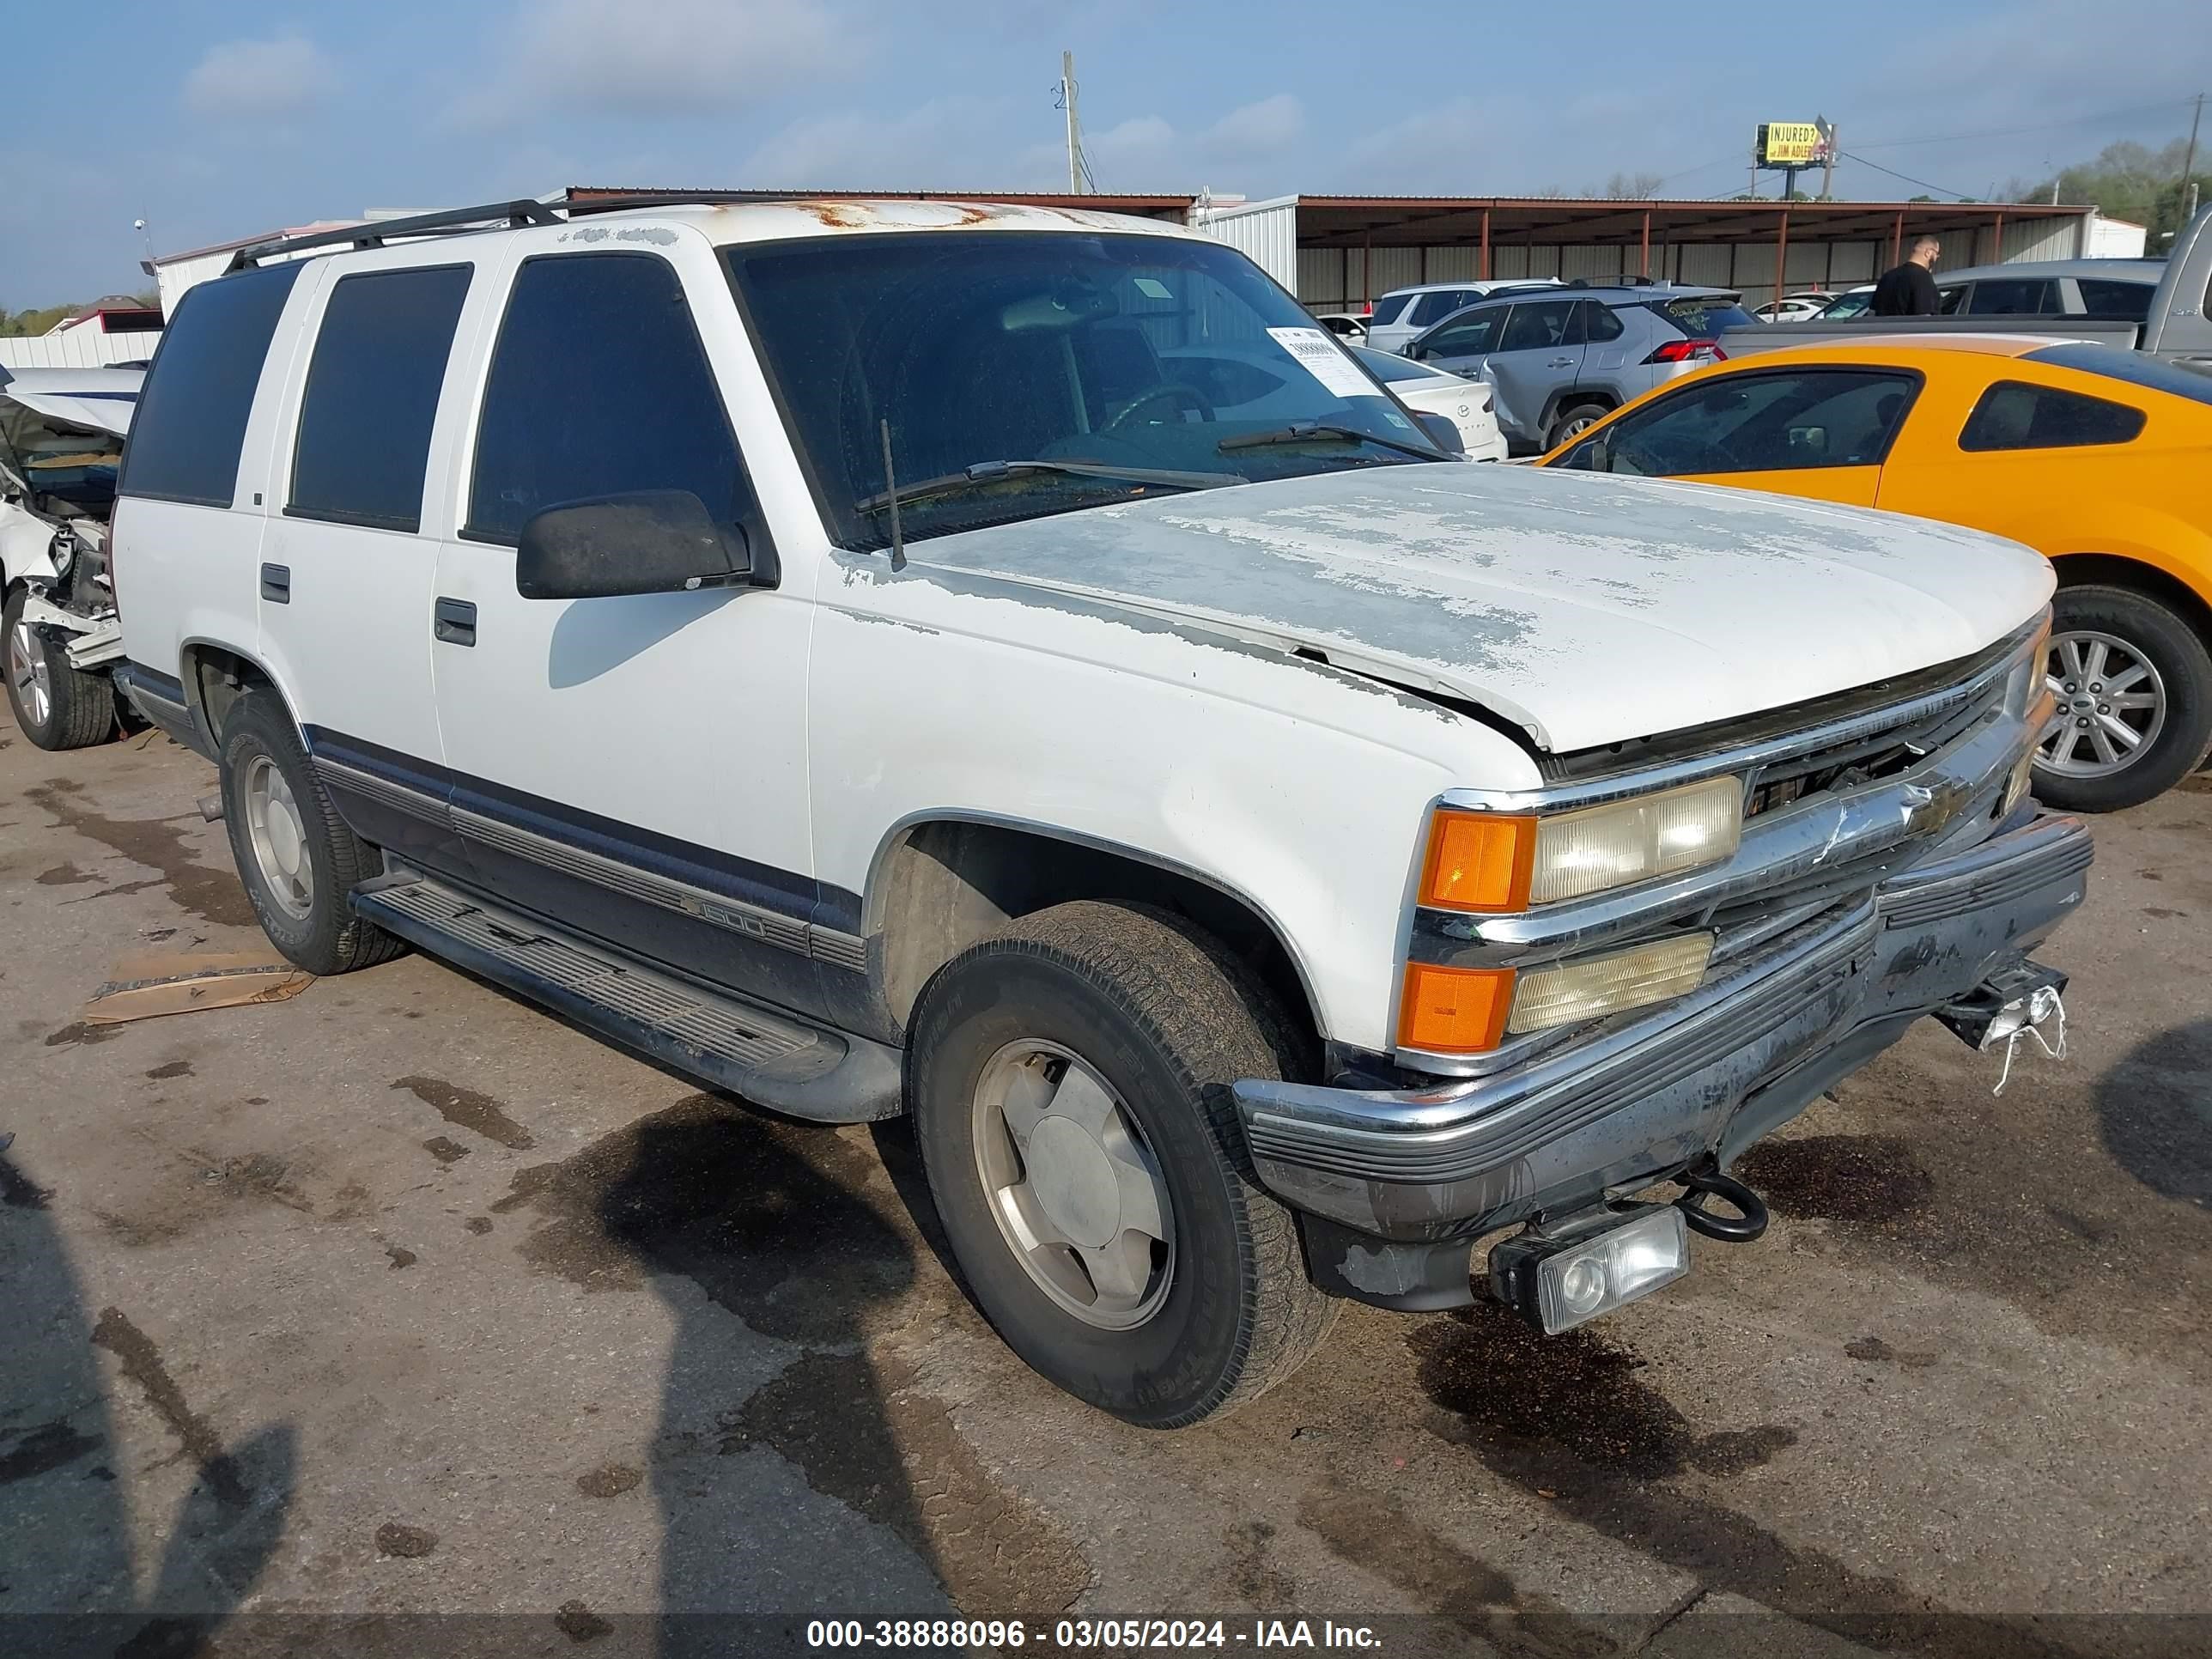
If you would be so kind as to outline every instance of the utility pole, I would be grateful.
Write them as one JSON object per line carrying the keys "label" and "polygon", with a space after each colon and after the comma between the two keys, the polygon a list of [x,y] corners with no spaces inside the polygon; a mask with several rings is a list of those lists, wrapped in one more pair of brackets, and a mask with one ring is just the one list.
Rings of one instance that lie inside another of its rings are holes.
{"label": "utility pole", "polygon": [[1820,197],[1824,201],[1833,199],[1833,180],[1836,160],[1839,145],[1838,129],[1834,125],[1822,122],[1826,147],[1824,174]]}
{"label": "utility pole", "polygon": [[1070,193],[1079,194],[1088,192],[1077,102],[1078,96],[1072,52],[1063,52],[1062,100],[1065,112]]}

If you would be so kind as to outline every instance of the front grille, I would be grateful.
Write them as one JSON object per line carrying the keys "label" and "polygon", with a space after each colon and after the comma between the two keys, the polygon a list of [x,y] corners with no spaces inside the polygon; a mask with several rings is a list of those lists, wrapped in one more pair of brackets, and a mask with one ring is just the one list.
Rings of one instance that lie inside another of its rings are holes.
{"label": "front grille", "polygon": [[2005,690],[2001,680],[1970,702],[1906,717],[1898,725],[1764,765],[1753,776],[1747,799],[1746,818],[1829,790],[1844,790],[1907,771],[1929,755],[1949,744],[1999,708]]}

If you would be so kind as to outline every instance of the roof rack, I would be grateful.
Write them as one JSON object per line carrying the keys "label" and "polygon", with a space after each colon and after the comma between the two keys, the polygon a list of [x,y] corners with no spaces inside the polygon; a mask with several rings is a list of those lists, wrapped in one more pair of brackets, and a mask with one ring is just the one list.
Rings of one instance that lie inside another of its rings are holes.
{"label": "roof rack", "polygon": [[238,250],[225,270],[232,272],[256,266],[264,259],[320,247],[343,246],[362,249],[381,246],[390,238],[483,228],[500,220],[511,226],[555,224],[561,222],[552,206],[526,198],[370,222],[295,236],[278,238]]}
{"label": "roof rack", "polygon": [[522,198],[356,225],[264,241],[237,251],[226,268],[228,273],[253,267],[264,259],[322,247],[374,248],[392,239],[484,229],[502,222],[509,228],[553,225],[581,216],[642,208],[765,203],[800,198],[742,191],[692,191],[688,190],[549,202]]}

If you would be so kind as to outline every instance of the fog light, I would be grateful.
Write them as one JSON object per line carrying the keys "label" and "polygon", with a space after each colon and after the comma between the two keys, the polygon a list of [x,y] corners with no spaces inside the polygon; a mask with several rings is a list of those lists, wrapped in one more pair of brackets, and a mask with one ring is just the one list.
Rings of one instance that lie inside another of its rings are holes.
{"label": "fog light", "polygon": [[1665,1000],[1694,990],[1701,982],[1713,945],[1712,934],[1699,933],[1521,973],[1506,1030],[1522,1033],[1584,1020]]}
{"label": "fog light", "polygon": [[1548,1334],[1561,1333],[1656,1291],[1686,1273],[1689,1264],[1686,1225],[1680,1210],[1672,1206],[1653,1206],[1617,1224],[1561,1238],[1527,1232],[1494,1247],[1489,1261],[1493,1291]]}

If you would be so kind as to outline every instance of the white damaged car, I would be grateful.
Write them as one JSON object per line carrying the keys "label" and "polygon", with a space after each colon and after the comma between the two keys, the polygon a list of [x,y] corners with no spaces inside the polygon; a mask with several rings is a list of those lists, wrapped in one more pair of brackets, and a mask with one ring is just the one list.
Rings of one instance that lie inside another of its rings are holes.
{"label": "white damaged car", "polygon": [[105,549],[120,453],[143,372],[121,368],[0,370],[0,621],[9,700],[18,726],[35,745],[53,750],[103,741],[116,731],[118,703],[108,671],[124,654]]}
{"label": "white damaged car", "polygon": [[1690,1239],[1755,1239],[1766,1215],[1732,1161],[1927,1016],[1988,1047],[2057,1016],[2063,978],[2028,955],[2083,898],[2088,836],[2030,800],[2051,568],[2013,544],[1923,521],[1692,486],[1470,465],[1239,252],[1159,223],[1026,206],[847,201],[489,206],[252,248],[180,304],[134,428],[114,530],[131,697],[215,763],[241,879],[272,942],[317,974],[365,966],[412,943],[734,1095],[825,1122],[912,1113],[935,1207],[975,1302],[1043,1376],[1135,1424],[1188,1425],[1279,1382],[1323,1338],[1338,1298],[1427,1310],[1497,1296],[1552,1333],[1656,1291],[1690,1268]]}

